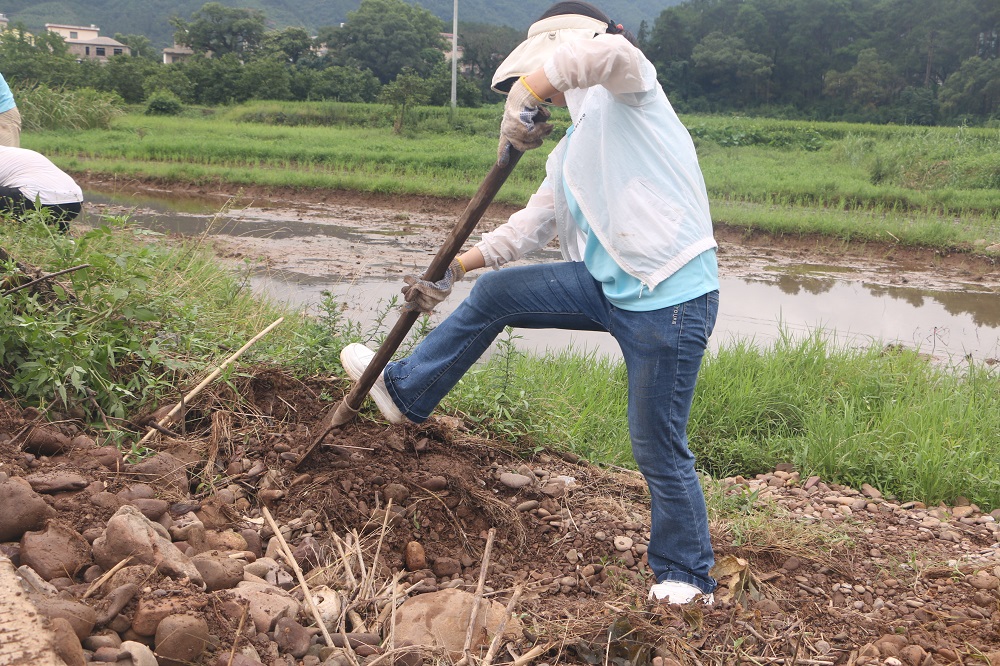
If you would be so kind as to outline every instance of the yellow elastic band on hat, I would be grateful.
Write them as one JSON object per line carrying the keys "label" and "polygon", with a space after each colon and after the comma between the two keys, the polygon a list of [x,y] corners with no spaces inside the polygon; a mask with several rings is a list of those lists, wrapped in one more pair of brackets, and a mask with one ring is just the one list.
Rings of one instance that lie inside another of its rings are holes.
{"label": "yellow elastic band on hat", "polygon": [[532,88],[528,84],[525,76],[521,76],[519,80],[530,93],[533,97],[541,103],[546,104],[547,102],[534,92]]}

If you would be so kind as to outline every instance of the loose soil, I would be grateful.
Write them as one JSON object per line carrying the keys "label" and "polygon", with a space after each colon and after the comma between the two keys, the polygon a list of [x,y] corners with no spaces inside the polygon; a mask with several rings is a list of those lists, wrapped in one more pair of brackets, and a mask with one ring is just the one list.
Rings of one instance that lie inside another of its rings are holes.
{"label": "loose soil", "polygon": [[[515,608],[524,629],[493,661],[506,664],[533,650],[533,663],[697,665],[718,664],[1000,664],[1000,548],[994,515],[957,497],[953,506],[925,507],[906,498],[886,498],[873,488],[852,489],[800,473],[789,465],[758,475],[704,481],[716,514],[711,526],[720,582],[714,605],[662,606],[648,601],[649,572],[643,557],[649,529],[648,497],[641,476],[627,470],[602,468],[567,454],[476,436],[459,417],[434,417],[424,425],[386,426],[369,407],[295,468],[348,385],[341,377],[295,380],[278,368],[250,368],[238,389],[212,388],[189,407],[184,423],[153,439],[153,450],[171,452],[188,464],[188,496],[156,487],[175,517],[192,510],[217,529],[254,530],[268,543],[261,507],[268,506],[312,580],[351,588],[338,564],[338,546],[353,537],[364,543],[364,561],[383,584],[394,576],[411,595],[452,586],[475,592],[491,529],[496,531],[485,579],[485,595],[506,605],[516,587],[523,592]],[[770,261],[861,266],[874,279],[919,281],[944,287],[961,282],[1000,283],[996,266],[986,256],[872,245],[856,247],[818,238],[772,239],[721,227],[719,235],[724,271],[753,270]],[[59,521],[88,536],[100,531],[114,510],[93,500],[100,492],[121,493],[146,480],[103,465],[88,453],[104,436],[67,417],[55,416],[65,436],[95,440],[59,455],[37,455],[22,450],[29,428],[46,418],[9,402],[0,405],[0,471],[12,477],[71,471],[86,477],[87,488],[46,493]],[[465,202],[262,191],[253,197],[404,212],[436,220],[427,236],[439,239]],[[215,642],[198,663],[224,663],[234,646],[253,645],[265,663],[308,664],[279,652],[271,636],[252,632],[214,606],[208,594],[186,590],[209,623]],[[75,577],[57,583],[78,600],[98,572],[86,567]],[[369,629],[384,607],[354,593],[352,603]],[[178,583],[158,575],[146,582],[141,595],[180,594]],[[421,544],[428,562],[419,567],[405,557],[409,543]],[[487,217],[493,224],[510,210],[494,206]],[[16,560],[17,543],[0,546]],[[230,196],[206,190],[197,195]]]}

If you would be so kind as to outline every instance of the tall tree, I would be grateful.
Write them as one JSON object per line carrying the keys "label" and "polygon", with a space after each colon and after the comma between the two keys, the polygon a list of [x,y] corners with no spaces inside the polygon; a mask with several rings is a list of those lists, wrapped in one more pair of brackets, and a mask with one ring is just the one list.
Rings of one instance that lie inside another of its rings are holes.
{"label": "tall tree", "polygon": [[504,26],[498,26],[476,23],[459,23],[459,46],[462,51],[461,64],[469,68],[472,77],[482,82],[482,95],[488,98],[490,94],[490,85],[493,75],[500,63],[523,39],[523,32]]}
{"label": "tall tree", "polygon": [[198,52],[210,52],[217,57],[233,53],[242,59],[259,47],[265,32],[265,17],[260,11],[227,7],[217,2],[209,2],[193,13],[190,22],[174,15],[170,21],[175,30],[175,39],[176,43],[185,45]]}
{"label": "tall tree", "polygon": [[282,30],[266,32],[263,38],[261,50],[267,54],[280,57],[292,64],[297,63],[302,57],[310,52],[314,43],[306,30],[300,27],[289,27]]}
{"label": "tall tree", "polygon": [[440,34],[444,26],[443,22],[428,11],[416,5],[411,5],[401,0],[362,0],[357,11],[349,13],[343,29],[332,33],[334,46],[344,64],[356,63],[374,73],[383,84],[395,79],[406,67],[413,70],[411,74],[426,76],[433,70],[434,65],[443,59],[444,41]]}

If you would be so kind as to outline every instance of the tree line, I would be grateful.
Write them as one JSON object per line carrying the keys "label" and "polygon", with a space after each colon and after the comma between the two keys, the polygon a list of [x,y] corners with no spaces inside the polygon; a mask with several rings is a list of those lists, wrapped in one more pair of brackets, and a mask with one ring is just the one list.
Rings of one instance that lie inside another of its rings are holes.
{"label": "tree line", "polygon": [[679,107],[695,111],[765,110],[780,116],[921,124],[986,121],[1000,114],[1000,4],[997,0],[701,0],[690,0],[663,11],[643,40],[644,51],[657,66],[664,88]]}
{"label": "tree line", "polygon": [[[641,23],[636,34],[645,53],[656,64],[661,82],[677,109],[690,112],[747,112],[787,117],[915,124],[983,123],[1000,117],[1000,4],[995,0],[708,0],[689,0],[664,10],[651,26]],[[106,63],[75,60],[60,37],[46,32],[30,36],[16,27],[0,36],[0,71],[14,84],[89,88],[116,93],[128,104],[141,104],[153,96],[168,96],[186,104],[219,105],[256,99],[345,101],[443,105],[450,102],[452,68],[443,55],[451,46],[440,35],[448,26],[424,8],[399,0],[363,0],[343,25],[321,28],[315,36],[296,26],[269,31],[264,13],[210,2],[187,18],[171,18],[176,42],[191,48],[194,54],[181,62],[164,64],[146,36],[114,35],[132,48],[133,56],[115,56]],[[490,77],[501,59],[523,38],[523,32],[504,26],[462,23],[458,32],[463,55],[457,93],[460,106],[475,106],[500,99],[489,90]]]}

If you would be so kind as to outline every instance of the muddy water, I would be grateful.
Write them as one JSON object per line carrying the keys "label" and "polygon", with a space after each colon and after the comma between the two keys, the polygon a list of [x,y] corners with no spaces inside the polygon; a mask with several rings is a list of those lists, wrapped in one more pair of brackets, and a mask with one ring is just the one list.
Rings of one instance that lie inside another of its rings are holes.
{"label": "muddy water", "polygon": [[[749,339],[764,347],[784,335],[799,337],[821,329],[839,345],[901,344],[945,360],[959,360],[968,355],[979,360],[1000,358],[1000,291],[995,280],[972,282],[959,272],[950,278],[883,262],[866,263],[855,258],[852,265],[801,261],[801,252],[720,244],[721,306],[713,346]],[[88,222],[94,224],[105,214],[128,214],[133,222],[160,232],[211,237],[221,255],[235,264],[253,265],[252,283],[258,292],[290,304],[315,309],[327,292],[343,305],[346,316],[367,323],[389,306],[405,273],[422,272],[455,222],[453,214],[415,213],[369,207],[283,201],[242,203],[224,206],[216,199],[178,199],[167,193],[157,196],[125,196],[88,192]],[[572,348],[617,356],[619,348],[609,335],[587,332],[518,330],[519,347],[537,352]],[[472,288],[471,281],[461,283],[435,319],[443,317]],[[550,248],[532,261],[557,259],[559,252]],[[490,229],[504,220],[484,218],[479,229]]]}

